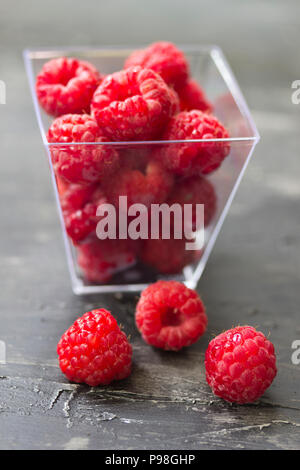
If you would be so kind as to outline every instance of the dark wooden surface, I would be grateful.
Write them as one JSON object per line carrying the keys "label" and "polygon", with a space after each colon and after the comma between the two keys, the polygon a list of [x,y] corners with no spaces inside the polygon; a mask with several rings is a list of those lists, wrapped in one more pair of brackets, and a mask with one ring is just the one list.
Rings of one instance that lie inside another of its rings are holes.
{"label": "dark wooden surface", "polygon": [[[299,306],[300,288],[300,222],[299,107],[291,103],[291,81],[300,78],[299,42],[300,6],[299,1],[186,1],[127,1],[43,2],[10,0],[0,4],[0,77],[7,84],[7,104],[0,106],[0,151],[1,249],[0,338],[7,344],[7,365],[0,366],[0,449],[51,449],[300,449],[300,367],[291,363],[291,342],[300,338]],[[117,299],[112,296],[75,297],[71,291],[47,163],[36,124],[21,56],[22,49],[30,46],[130,44],[145,43],[162,38],[181,43],[216,43],[224,49],[248,101],[262,136],[198,288],[206,304],[209,318],[209,331],[198,344],[179,354],[162,353],[145,346],[135,329],[133,318],[135,299]],[[93,389],[69,384],[60,373],[56,357],[56,344],[63,331],[83,312],[96,306],[103,306],[110,309],[132,337],[134,352],[134,370],[129,380],[106,388]],[[205,383],[203,363],[204,351],[212,335],[237,324],[255,325],[270,336],[276,347],[279,372],[274,384],[258,403],[251,406],[231,406],[213,397]]]}

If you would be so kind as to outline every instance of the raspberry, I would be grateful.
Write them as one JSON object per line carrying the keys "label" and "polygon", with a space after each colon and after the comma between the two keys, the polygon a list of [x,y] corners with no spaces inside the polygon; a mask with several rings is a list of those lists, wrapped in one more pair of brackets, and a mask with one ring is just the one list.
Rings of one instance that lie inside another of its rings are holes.
{"label": "raspberry", "polygon": [[97,185],[83,186],[75,184],[71,184],[61,197],[61,205],[64,217],[66,229],[69,236],[73,241],[75,243],[81,242],[95,230],[100,217],[96,216],[98,205],[107,203],[107,200],[101,188]]}
{"label": "raspberry", "polygon": [[186,82],[186,84],[178,90],[178,94],[180,102],[180,110],[182,111],[199,110],[206,113],[212,113],[212,104],[208,100],[203,89],[201,87],[195,80],[191,79]]}
{"label": "raspberry", "polygon": [[188,223],[189,227],[184,228],[194,231],[202,227],[202,221],[199,219],[197,227],[196,212],[196,204],[204,204],[204,226],[209,225],[216,211],[217,202],[215,190],[211,182],[206,178],[202,176],[194,176],[178,182],[175,186],[170,196],[167,201],[167,203],[170,207],[172,204],[179,203],[182,207],[182,227],[184,227],[184,205],[187,204],[192,204],[192,219]]}
{"label": "raspberry", "polygon": [[213,392],[218,396],[229,402],[235,402],[240,404],[253,402],[259,398],[271,384],[277,373],[276,364],[276,358],[273,344],[260,332],[250,326],[241,326],[228,330],[216,337],[210,342],[205,355],[206,379]]}
{"label": "raspberry", "polygon": [[59,364],[62,371],[70,381],[78,383],[85,383],[91,386],[106,385],[115,380],[122,380],[130,375],[131,369],[132,348],[124,332],[121,331],[115,319],[110,312],[103,308],[85,313],[81,318],[77,319],[74,323],[62,336],[57,346],[57,353],[59,357]]}
{"label": "raspberry", "polygon": [[176,88],[184,84],[188,77],[189,71],[189,67],[186,59],[183,53],[172,43],[163,41],[151,44],[146,49],[134,51],[128,58],[125,63],[125,68],[139,65],[143,67],[151,69],[160,75],[168,85],[172,85]]}
{"label": "raspberry", "polygon": [[89,112],[91,99],[96,88],[101,78],[100,74],[92,64],[72,58],[61,57],[45,63],[36,80],[36,91],[40,104],[47,113],[54,116],[58,116],[69,113],[79,113]]}
{"label": "raspberry", "polygon": [[119,196],[127,196],[127,203],[128,207],[133,204],[138,203],[144,204],[148,208],[153,203],[157,203],[164,202],[171,190],[173,185],[173,175],[169,174],[162,166],[160,163],[152,160],[148,163],[144,173],[139,170],[124,169],[113,175],[111,179],[104,182],[103,186],[109,201],[118,206],[119,202]]}
{"label": "raspberry", "polygon": [[48,142],[64,144],[85,142],[83,143],[96,143],[91,145],[63,145],[51,146],[51,155],[54,168],[57,175],[72,183],[90,183],[106,177],[116,170],[118,166],[119,160],[117,151],[108,145],[102,144],[108,141],[99,128],[95,120],[89,115],[68,114],[55,119],[48,131]]}
{"label": "raspberry", "polygon": [[158,74],[149,69],[143,69],[140,67],[131,67],[131,68],[106,76],[95,92],[91,106],[91,111],[104,133],[111,139],[115,141],[145,140],[157,137],[161,134],[170,117],[177,111],[179,105],[177,95],[165,83]]}
{"label": "raspberry", "polygon": [[207,317],[205,312],[205,308],[199,296],[194,290],[187,288],[184,284],[174,281],[158,281],[144,290],[137,305],[135,317],[137,327],[141,333],[144,340],[150,345],[167,350],[177,351],[196,342],[199,338],[205,332],[207,324]]}
{"label": "raspberry", "polygon": [[[223,160],[228,154],[230,150],[230,146],[228,142],[206,142],[184,143],[165,145],[156,152],[156,158],[159,158],[167,168],[179,175],[183,175],[187,176],[201,173],[206,174],[212,172],[220,166]],[[229,134],[225,128],[214,116],[206,114],[198,110],[194,110],[187,112],[182,112],[172,118],[163,136],[163,140],[182,140],[205,139],[220,139],[229,138]]]}
{"label": "raspberry", "polygon": [[97,185],[93,184],[85,186],[86,185],[73,184],[69,183],[64,190],[60,195],[60,200],[62,211],[66,213],[70,213],[80,209],[89,201]]}
{"label": "raspberry", "polygon": [[95,238],[95,240],[81,245],[77,247],[78,257],[77,261],[86,279],[93,283],[102,283],[107,282],[111,279],[113,275],[132,266],[136,262],[135,243],[130,240],[109,239],[101,240]]}
{"label": "raspberry", "polygon": [[192,263],[196,258],[198,251],[190,250],[186,250],[185,244],[188,240],[184,239],[173,239],[175,238],[166,239],[158,238],[160,239],[149,238],[143,242],[143,248],[141,254],[141,260],[146,264],[152,267],[162,274],[173,274],[180,273],[185,266]]}

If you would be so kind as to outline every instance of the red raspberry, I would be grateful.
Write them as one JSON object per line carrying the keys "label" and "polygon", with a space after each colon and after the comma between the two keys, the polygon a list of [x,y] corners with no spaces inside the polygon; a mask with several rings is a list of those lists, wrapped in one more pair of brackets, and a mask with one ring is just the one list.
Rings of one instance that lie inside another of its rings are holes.
{"label": "red raspberry", "polygon": [[161,134],[170,117],[177,111],[179,103],[177,95],[165,83],[158,74],[149,69],[143,69],[140,67],[133,67],[107,76],[96,90],[92,101],[91,108],[92,114],[105,134],[111,139],[115,141],[145,140],[154,138]]}
{"label": "red raspberry", "polygon": [[83,185],[67,183],[67,184],[63,186],[63,191],[60,190],[60,200],[62,211],[66,213],[70,213],[80,209],[89,201],[91,197],[97,186],[96,184],[87,185]]}
{"label": "red raspberry", "polygon": [[94,119],[88,115],[68,114],[55,119],[48,131],[48,142],[64,144],[73,143],[96,143],[87,145],[64,145],[51,146],[51,155],[54,168],[57,175],[72,183],[90,183],[96,181],[109,175],[117,169],[119,161],[118,153],[113,147],[103,144],[109,140],[102,133]]}
{"label": "red raspberry", "polygon": [[148,163],[144,173],[139,170],[135,170],[127,169],[121,170],[104,183],[103,187],[108,198],[117,208],[119,204],[119,196],[127,196],[127,203],[128,207],[133,204],[138,203],[144,204],[148,208],[153,203],[157,203],[164,202],[168,196],[173,186],[173,175],[169,174],[160,163],[152,160]]}
{"label": "red raspberry", "polygon": [[161,239],[163,238],[155,239],[149,238],[143,242],[143,248],[141,252],[141,260],[146,264],[152,267],[162,274],[173,274],[180,273],[185,266],[194,262],[198,253],[199,256],[199,251],[193,250],[186,250],[186,239],[176,239],[172,238],[168,239]]}
{"label": "red raspberry", "polygon": [[124,332],[121,331],[115,319],[110,312],[102,308],[85,313],[81,318],[77,319],[74,323],[62,336],[57,346],[57,353],[59,357],[59,364],[62,371],[70,381],[78,383],[85,383],[91,386],[106,385],[115,380],[122,380],[130,375],[131,369],[132,348]]}
{"label": "red raspberry", "polygon": [[97,185],[83,186],[75,184],[71,184],[61,197],[61,205],[64,217],[66,229],[67,233],[74,243],[80,242],[93,233],[96,229],[97,224],[101,217],[96,216],[98,205],[107,203],[107,200],[101,188]]}
{"label": "red raspberry", "polygon": [[[230,146],[228,142],[209,142],[184,143],[172,144],[163,146],[156,152],[156,157],[160,159],[167,168],[179,175],[189,176],[201,173],[206,174],[212,172],[220,166],[223,160],[228,154],[230,150]],[[182,112],[172,118],[163,136],[163,140],[183,140],[206,139],[220,139],[229,138],[229,134],[225,128],[214,116],[206,114],[198,110],[186,112]]]}
{"label": "red raspberry", "polygon": [[205,355],[206,379],[215,394],[227,401],[241,404],[246,403],[250,403],[258,399],[271,384],[277,373],[276,364],[276,358],[273,344],[260,332],[250,326],[241,326],[228,330],[216,337],[210,342]]}
{"label": "red raspberry", "polygon": [[136,262],[135,243],[130,240],[108,239],[102,240],[96,239],[88,243],[83,244],[77,247],[78,257],[77,261],[86,279],[93,283],[103,283],[109,281],[113,275],[130,267]]}
{"label": "red raspberry", "polygon": [[92,64],[72,58],[61,57],[45,63],[36,80],[36,90],[37,96],[41,105],[46,112],[54,116],[58,116],[69,113],[79,113],[89,112],[91,99],[96,88],[101,78],[100,74]]}
{"label": "red raspberry", "polygon": [[184,84],[188,77],[189,71],[189,67],[186,59],[183,53],[172,43],[163,41],[154,43],[147,47],[146,49],[134,51],[128,58],[125,63],[125,68],[138,65],[147,68],[152,69],[162,77],[168,85],[178,87]]}
{"label": "red raspberry", "polygon": [[215,190],[211,182],[206,178],[202,176],[194,176],[178,182],[175,186],[170,196],[167,201],[167,203],[170,207],[172,204],[179,203],[182,207],[182,227],[184,227],[184,204],[192,204],[193,208],[192,213],[192,219],[188,223],[191,227],[185,227],[193,231],[195,231],[202,227],[202,222],[200,219],[198,227],[196,223],[196,204],[204,204],[204,226],[209,225],[216,211],[217,201]]}
{"label": "red raspberry", "polygon": [[178,90],[178,94],[180,102],[180,110],[182,111],[199,110],[206,113],[211,113],[213,108],[211,103],[208,100],[203,89],[201,87],[195,80],[191,79],[186,82],[186,84]]}
{"label": "red raspberry", "polygon": [[205,332],[207,324],[207,318],[204,305],[196,292],[188,288],[182,283],[174,281],[159,281],[146,288],[142,293],[136,308],[136,324],[144,340],[150,345],[167,350],[172,350],[177,351],[196,342],[199,338]]}

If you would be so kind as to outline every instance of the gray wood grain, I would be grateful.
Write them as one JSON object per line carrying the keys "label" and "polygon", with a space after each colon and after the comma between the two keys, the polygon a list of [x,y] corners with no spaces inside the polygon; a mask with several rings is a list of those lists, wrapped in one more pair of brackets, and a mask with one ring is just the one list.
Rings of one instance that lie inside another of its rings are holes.
{"label": "gray wood grain", "polygon": [[[41,3],[29,0],[22,9],[19,2],[12,0],[0,4],[0,78],[7,83],[7,105],[0,105],[0,131],[1,171],[0,175],[1,219],[0,269],[1,273],[0,313],[1,317],[0,339],[7,343],[7,364],[0,367],[0,448],[39,449],[43,448],[136,449],[300,449],[300,367],[291,363],[291,342],[300,338],[299,303],[300,263],[299,107],[291,104],[291,82],[299,77],[299,40],[300,4],[296,1],[257,1],[247,2],[189,1],[184,8],[181,1],[152,1],[150,10],[144,1],[87,1],[70,12],[72,1]],[[223,47],[250,105],[262,136],[198,288],[206,304],[209,318],[209,331],[196,345],[178,354],[159,352],[145,345],[136,331],[133,318],[135,299],[124,297],[120,300],[112,296],[74,297],[71,291],[48,169],[33,111],[21,55],[23,47],[77,44],[94,45],[150,42],[161,38],[186,43],[216,43]],[[108,387],[94,389],[69,384],[59,371],[55,349],[60,335],[81,313],[97,306],[108,307],[131,336],[134,350],[134,370],[129,380]],[[214,397],[205,383],[203,361],[206,346],[213,335],[236,324],[251,324],[270,334],[278,355],[278,378],[258,403],[250,406],[231,406]]]}

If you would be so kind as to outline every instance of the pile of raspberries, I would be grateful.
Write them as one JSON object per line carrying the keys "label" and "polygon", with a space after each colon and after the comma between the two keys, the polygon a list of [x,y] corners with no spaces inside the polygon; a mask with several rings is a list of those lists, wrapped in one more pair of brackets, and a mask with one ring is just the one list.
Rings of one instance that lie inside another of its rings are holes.
{"label": "pile of raspberries", "polygon": [[[263,334],[250,326],[238,326],[222,333],[214,338],[209,344],[205,354],[205,363],[206,379],[214,394],[229,402],[241,404],[255,402],[271,384],[277,373],[274,346]],[[113,381],[127,378],[131,374],[132,356],[132,348],[126,335],[119,327],[116,320],[108,310],[100,308],[86,313],[73,324],[62,336],[57,347],[60,368],[70,381],[78,383],[85,383],[91,386],[107,385]],[[169,351],[178,351],[196,342],[205,333],[207,326],[207,317],[204,305],[197,292],[176,281],[159,281],[144,289],[137,304],[135,315],[136,325],[146,343],[154,347]],[[201,374],[201,364],[199,364],[199,374]]]}
{"label": "pile of raspberries", "polygon": [[[160,273],[175,274],[202,255],[198,251],[185,251],[185,240],[172,239],[124,240],[100,240],[96,235],[96,229],[99,218],[96,214],[97,207],[102,203],[110,203],[118,206],[119,196],[127,196],[128,204],[141,203],[148,207],[154,203],[205,204],[205,225],[210,224],[215,214],[217,203],[214,187],[206,176],[216,170],[230,151],[228,141],[208,141],[212,139],[229,139],[229,133],[213,114],[213,108],[200,85],[190,77],[188,61],[182,51],[170,42],[157,42],[142,50],[134,51],[125,62],[123,70],[105,76],[90,63],[73,58],[61,57],[45,63],[36,80],[36,92],[41,107],[54,118],[47,135],[67,233],[77,249],[78,263],[85,277],[89,282],[100,283],[107,282],[115,273],[130,267],[138,260]],[[191,231],[196,228],[191,220]]]}
{"label": "pile of raspberries", "polygon": [[[101,204],[109,203],[118,208],[119,196],[127,196],[128,205],[141,202],[148,208],[154,203],[205,204],[204,226],[211,224],[216,211],[217,200],[214,188],[207,176],[218,168],[229,153],[228,132],[213,114],[213,108],[200,85],[190,77],[188,62],[182,51],[169,42],[156,42],[145,49],[133,52],[125,62],[123,70],[104,76],[92,64],[73,58],[63,57],[46,62],[37,78],[36,91],[41,106],[47,113],[55,118],[47,133],[67,234],[77,248],[79,266],[88,281],[98,283],[106,282],[119,271],[130,267],[138,260],[162,273],[176,273],[199,257],[201,253],[185,250],[185,239],[152,239],[142,240],[112,239],[98,240],[95,231],[100,218],[96,208]],[[205,356],[206,379],[214,394],[230,402],[250,403],[258,399],[271,384],[277,372],[274,346],[263,334],[250,326],[239,326],[219,334],[209,343]],[[85,313],[62,336],[57,347],[60,368],[70,381],[96,386],[127,378],[132,369],[132,348],[126,335],[108,310],[101,308]],[[204,305],[197,292],[176,281],[158,281],[144,290],[137,304],[135,315],[136,325],[144,341],[153,347],[169,351],[178,351],[195,343],[207,330],[207,317]],[[197,229],[194,211],[189,226],[192,234]]]}

